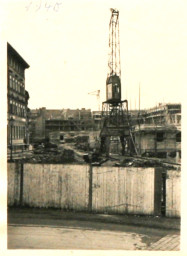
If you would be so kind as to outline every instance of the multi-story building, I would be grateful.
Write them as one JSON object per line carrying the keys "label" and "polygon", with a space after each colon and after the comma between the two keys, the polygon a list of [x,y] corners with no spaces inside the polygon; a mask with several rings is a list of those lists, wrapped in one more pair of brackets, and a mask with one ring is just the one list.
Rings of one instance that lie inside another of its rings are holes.
{"label": "multi-story building", "polygon": [[8,123],[7,132],[8,132],[7,136],[8,152],[10,149],[11,153],[13,152],[23,150],[25,149],[29,142],[28,133],[28,122],[27,118],[29,94],[25,89],[25,69],[29,68],[29,65],[27,63],[13,47],[7,42],[7,99],[8,115],[7,113]]}
{"label": "multi-story building", "polygon": [[39,140],[43,139],[48,137],[50,132],[61,131],[75,131],[88,130],[93,129],[93,121],[91,117],[91,111],[92,110],[83,108],[81,109],[54,109],[39,108],[41,109],[31,110],[30,123],[30,128],[31,138],[33,142]]}
{"label": "multi-story building", "polygon": [[144,155],[161,157],[170,159],[174,159],[178,162],[180,162],[181,154],[181,104],[160,104],[160,105],[151,109],[146,111],[140,118],[140,123],[134,127],[134,134],[136,146],[139,154]]}
{"label": "multi-story building", "polygon": [[150,124],[170,124],[181,125],[181,104],[159,104],[159,106],[146,110],[146,112],[140,116],[143,118],[143,123]]}

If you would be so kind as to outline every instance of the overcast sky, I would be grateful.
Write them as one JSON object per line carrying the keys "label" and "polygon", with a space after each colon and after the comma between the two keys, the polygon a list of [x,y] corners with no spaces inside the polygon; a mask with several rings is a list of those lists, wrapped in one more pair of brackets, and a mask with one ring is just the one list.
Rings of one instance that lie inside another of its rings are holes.
{"label": "overcast sky", "polygon": [[3,1],[3,3],[3,39],[11,44],[20,54],[30,66],[26,73],[26,87],[30,95],[29,105],[30,109],[45,107],[49,109],[72,108],[90,108],[97,111],[97,101],[96,96],[92,96],[87,93],[97,90],[101,90],[101,102],[105,100],[108,53],[109,22],[111,14],[110,8],[117,8],[119,12],[119,18],[120,34],[122,99],[128,99],[131,109],[138,108],[138,99],[139,83],[141,88],[141,108],[153,107],[160,102],[172,102],[179,103],[187,82],[186,70],[187,56],[187,14],[187,0],[143,0],[99,1],[41,0]]}

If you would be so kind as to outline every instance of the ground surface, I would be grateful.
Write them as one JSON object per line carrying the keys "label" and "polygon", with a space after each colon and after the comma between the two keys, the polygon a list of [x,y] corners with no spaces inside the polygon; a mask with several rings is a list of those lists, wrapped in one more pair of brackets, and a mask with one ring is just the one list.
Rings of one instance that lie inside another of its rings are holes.
{"label": "ground surface", "polygon": [[66,212],[61,211],[63,210],[31,209],[24,209],[14,208],[9,210],[8,217],[8,249],[99,249],[144,250],[158,250],[153,245],[157,243],[161,249],[161,244],[164,244],[165,249],[172,244],[172,240],[174,237],[176,246],[173,246],[171,250],[179,250],[179,236],[180,220],[178,219],[159,218],[131,216],[124,216],[93,214]]}

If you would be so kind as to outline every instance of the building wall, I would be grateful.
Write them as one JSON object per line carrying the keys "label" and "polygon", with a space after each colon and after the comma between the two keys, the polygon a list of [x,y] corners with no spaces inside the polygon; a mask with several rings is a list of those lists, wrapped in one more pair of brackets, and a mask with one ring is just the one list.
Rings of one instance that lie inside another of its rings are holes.
{"label": "building wall", "polygon": [[[12,141],[13,149],[19,149],[24,147],[28,142],[28,128],[27,119],[28,103],[29,95],[25,88],[25,69],[29,67],[29,66],[15,50],[8,43],[7,48],[7,91],[8,113],[7,117],[8,119],[8,129],[7,127],[8,133],[7,140],[9,148],[11,144],[11,133],[12,135]],[[13,120],[12,125],[10,122],[11,117]]]}
{"label": "building wall", "polygon": [[181,104],[159,104],[159,106],[156,106],[150,109],[147,109],[145,113],[142,116],[144,120],[144,123],[149,124],[171,124],[180,125],[181,123]]}
{"label": "building wall", "polygon": [[73,109],[50,110],[45,108],[40,108],[42,109],[35,110],[31,110],[30,127],[30,128],[32,135],[33,140],[44,139],[42,138],[48,137],[50,132],[65,131],[79,131],[92,129],[93,125],[93,123],[91,117],[91,110],[89,109],[77,109],[73,110]]}
{"label": "building wall", "polygon": [[[177,138],[176,137],[177,133],[180,133],[180,130],[178,130],[174,127],[170,129],[165,129],[167,128],[163,127],[156,129],[156,126],[152,126],[152,128],[151,129],[149,125],[149,129],[140,129],[138,132],[138,127],[135,133],[135,141],[137,149],[140,154],[143,154],[147,152],[151,152],[155,153],[164,152],[166,153],[168,158],[170,155],[170,153],[174,153],[181,152],[181,142],[177,142]],[[161,133],[159,132],[163,133],[163,140],[159,141],[157,137],[157,133]]]}

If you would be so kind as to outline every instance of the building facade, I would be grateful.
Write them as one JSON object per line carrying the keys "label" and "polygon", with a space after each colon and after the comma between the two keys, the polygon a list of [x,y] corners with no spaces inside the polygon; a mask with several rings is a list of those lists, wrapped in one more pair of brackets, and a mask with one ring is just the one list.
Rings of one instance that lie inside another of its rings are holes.
{"label": "building facade", "polygon": [[8,110],[7,117],[7,138],[8,152],[23,151],[29,143],[28,128],[28,107],[29,93],[25,89],[25,70],[30,67],[27,63],[13,47],[7,42],[7,112]]}
{"label": "building facade", "polygon": [[160,105],[147,111],[141,116],[139,125],[135,125],[134,129],[135,145],[136,143],[137,150],[140,155],[144,155],[170,159],[176,162],[180,163],[181,155],[181,104],[160,104]]}
{"label": "building facade", "polygon": [[31,110],[30,121],[30,128],[31,140],[32,142],[43,139],[48,138],[50,132],[67,131],[65,132],[74,131],[79,131],[92,130],[93,128],[93,121],[91,115],[91,111],[92,110],[83,108],[81,109],[53,109],[39,108],[41,109],[37,109]]}

